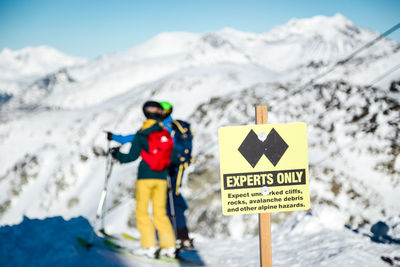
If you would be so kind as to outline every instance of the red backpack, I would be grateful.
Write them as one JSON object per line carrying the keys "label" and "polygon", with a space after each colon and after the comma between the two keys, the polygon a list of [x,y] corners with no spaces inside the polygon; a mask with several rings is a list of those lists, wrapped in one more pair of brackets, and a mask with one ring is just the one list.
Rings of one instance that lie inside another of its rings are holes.
{"label": "red backpack", "polygon": [[156,171],[161,171],[169,167],[171,159],[173,148],[173,139],[170,134],[165,128],[163,130],[150,133],[147,138],[148,143],[149,147],[149,151],[142,149],[141,154],[142,159],[148,164],[151,170]]}

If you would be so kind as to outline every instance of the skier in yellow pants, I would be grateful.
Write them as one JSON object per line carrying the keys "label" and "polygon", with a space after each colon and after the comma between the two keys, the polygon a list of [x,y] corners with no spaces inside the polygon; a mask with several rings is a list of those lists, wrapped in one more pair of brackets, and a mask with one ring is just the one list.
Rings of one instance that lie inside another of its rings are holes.
{"label": "skier in yellow pants", "polygon": [[[147,119],[139,131],[134,136],[132,141],[130,150],[128,154],[122,153],[117,149],[111,151],[112,156],[121,163],[125,163],[135,161],[140,155],[142,159],[139,165],[136,186],[136,218],[138,230],[141,234],[141,248],[135,250],[134,253],[140,255],[145,255],[152,258],[157,257],[158,254],[162,256],[172,257],[176,257],[175,238],[174,231],[170,221],[166,214],[167,182],[168,168],[170,164],[173,151],[173,140],[171,136],[160,121],[162,117],[163,111],[162,107],[158,102],[148,101],[143,106],[143,111]],[[153,222],[148,211],[150,200],[152,202],[153,218]],[[157,229],[159,237],[159,247],[157,247],[155,229]]]}
{"label": "skier in yellow pants", "polygon": [[[175,239],[170,221],[166,214],[167,184],[167,180],[153,179],[140,179],[136,181],[136,214],[137,226],[140,233],[142,233],[141,246],[146,248],[154,246],[156,243],[156,238],[154,226],[158,230],[159,242],[161,248],[175,247]],[[152,206],[154,225],[150,217],[148,210],[150,199],[152,202]]]}

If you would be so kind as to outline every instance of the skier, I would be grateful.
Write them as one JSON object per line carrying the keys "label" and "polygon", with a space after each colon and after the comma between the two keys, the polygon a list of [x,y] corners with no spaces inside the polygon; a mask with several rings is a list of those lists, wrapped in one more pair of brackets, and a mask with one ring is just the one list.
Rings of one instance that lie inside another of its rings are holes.
{"label": "skier", "polygon": [[[176,252],[174,231],[166,213],[167,189],[167,178],[168,172],[167,168],[171,159],[173,147],[173,141],[170,135],[160,122],[163,112],[162,106],[158,102],[152,101],[147,101],[143,106],[143,113],[147,119],[133,137],[131,147],[128,154],[122,153],[116,148],[110,150],[113,157],[121,163],[127,163],[136,160],[140,155],[142,158],[138,170],[135,195],[136,197],[136,220],[138,229],[141,234],[141,247],[133,252],[138,255],[143,255],[153,258],[159,256],[176,257]],[[153,222],[148,212],[149,202],[152,201]],[[160,249],[156,244],[156,234],[154,225],[158,232],[159,243]],[[108,133],[108,138],[110,137],[110,133]]]}
{"label": "skier", "polygon": [[187,202],[180,192],[181,184],[184,171],[192,161],[191,153],[192,149],[192,142],[193,136],[190,128],[190,124],[181,120],[174,120],[171,115],[174,107],[168,102],[165,101],[160,103],[163,108],[165,113],[163,123],[170,132],[174,139],[174,153],[177,153],[178,161],[173,162],[168,169],[168,174],[170,179],[169,190],[167,205],[167,212],[172,223],[176,225],[177,249],[193,249],[193,239],[189,238],[189,233],[184,213],[188,208]]}
{"label": "skier", "polygon": [[[182,195],[180,191],[181,184],[184,171],[192,161],[191,155],[193,134],[190,128],[190,124],[181,120],[174,120],[171,115],[173,107],[169,102],[164,101],[160,103],[164,111],[163,120],[162,122],[165,128],[170,132],[174,139],[174,153],[176,156],[170,166],[168,173],[171,182],[168,189],[167,209],[167,213],[175,229],[176,239],[176,245],[178,249],[193,249],[193,239],[189,238],[189,233],[184,213],[188,208],[187,202]],[[107,132],[107,136],[108,140],[113,140],[122,144],[131,142],[134,138],[135,134],[121,135]]]}

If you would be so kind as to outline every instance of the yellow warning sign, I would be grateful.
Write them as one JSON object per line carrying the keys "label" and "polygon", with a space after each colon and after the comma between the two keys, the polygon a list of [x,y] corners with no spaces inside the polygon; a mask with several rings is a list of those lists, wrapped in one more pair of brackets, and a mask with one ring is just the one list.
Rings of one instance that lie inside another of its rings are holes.
{"label": "yellow warning sign", "polygon": [[306,123],[289,123],[285,124],[269,124],[223,127],[219,128],[220,169],[221,177],[221,190],[223,214],[228,215],[303,210],[309,209],[310,204],[308,176],[308,161],[306,127]]}

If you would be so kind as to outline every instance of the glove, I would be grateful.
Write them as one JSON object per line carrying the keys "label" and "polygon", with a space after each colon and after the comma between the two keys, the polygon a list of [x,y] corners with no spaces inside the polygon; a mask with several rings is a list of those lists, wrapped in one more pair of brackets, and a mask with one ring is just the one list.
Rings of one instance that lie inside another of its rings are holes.
{"label": "glove", "polygon": [[111,141],[114,139],[112,137],[113,133],[111,132],[106,131],[108,132],[106,132],[107,136],[107,140]]}
{"label": "glove", "polygon": [[114,147],[110,149],[109,152],[113,158],[116,158],[116,155],[119,151],[120,147]]}

